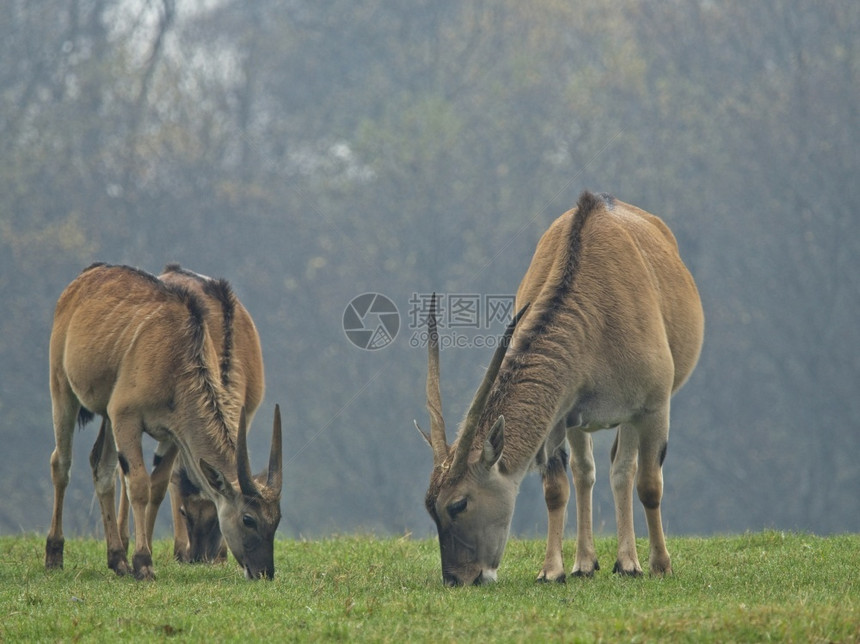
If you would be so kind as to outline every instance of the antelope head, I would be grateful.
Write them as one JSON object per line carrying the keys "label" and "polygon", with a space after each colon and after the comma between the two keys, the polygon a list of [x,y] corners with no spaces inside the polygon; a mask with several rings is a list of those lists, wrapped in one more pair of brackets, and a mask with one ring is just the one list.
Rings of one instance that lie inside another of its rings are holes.
{"label": "antelope head", "polygon": [[224,474],[201,459],[200,464],[208,483],[216,492],[216,505],[220,527],[229,548],[249,579],[266,578],[271,580],[274,576],[274,536],[281,517],[280,496],[282,485],[282,454],[281,421],[279,406],[275,405],[273,429],[268,471],[256,477],[252,477],[247,445],[247,430],[244,408],[241,412],[236,452],[238,488]]}
{"label": "antelope head", "polygon": [[433,294],[428,321],[428,350],[427,405],[431,422],[429,434],[417,427],[433,450],[434,466],[424,504],[437,526],[441,556],[443,581],[448,586],[479,584],[494,581],[506,545],[518,487],[518,483],[500,471],[499,462],[504,445],[504,416],[492,420],[493,424],[479,450],[472,449],[485,404],[500,368],[516,324],[525,311],[525,306],[509,324],[480,386],[476,393],[455,444],[448,446],[443,418],[439,380],[439,346]]}
{"label": "antelope head", "polygon": [[185,525],[188,536],[188,546],[185,552],[177,554],[182,561],[190,563],[203,562],[217,562],[226,560],[227,550],[218,521],[217,509],[214,503],[208,499],[189,477],[186,468],[174,468],[173,477],[181,491],[182,503],[179,510]]}

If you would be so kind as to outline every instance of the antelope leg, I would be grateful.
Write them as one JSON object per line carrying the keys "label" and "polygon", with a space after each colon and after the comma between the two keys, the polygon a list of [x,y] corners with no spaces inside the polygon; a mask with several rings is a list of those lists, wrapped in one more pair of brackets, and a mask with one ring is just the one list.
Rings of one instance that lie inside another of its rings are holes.
{"label": "antelope leg", "polygon": [[649,566],[651,574],[661,576],[672,572],[669,554],[666,547],[661,518],[661,506],[663,487],[662,466],[668,442],[668,411],[664,413],[656,413],[648,417],[640,430],[639,449],[639,470],[637,480],[637,493],[644,507],[649,536]]}
{"label": "antelope leg", "polygon": [[592,494],[595,481],[595,464],[593,456],[593,443],[591,435],[577,428],[570,428],[568,432],[568,438],[571,448],[570,464],[575,490],[577,521],[577,531],[576,552],[572,575],[590,577],[599,569],[593,536],[592,513]]}
{"label": "antelope leg", "polygon": [[167,444],[161,443],[156,454],[156,460],[150,478],[150,498],[146,513],[146,531],[150,550],[152,550],[152,542],[155,524],[158,510],[167,492],[170,481],[174,463],[178,454],[178,447],[173,442]]}
{"label": "antelope leg", "polygon": [[146,531],[146,513],[150,498],[150,478],[145,467],[141,444],[142,429],[135,417],[123,418],[121,414],[112,414],[108,413],[114,420],[114,431],[119,463],[126,481],[134,521],[135,545],[132,561],[135,578],[143,580],[151,580],[155,578],[149,537]]}
{"label": "antelope leg", "polygon": [[110,423],[107,418],[103,418],[97,438],[90,455],[90,460],[94,484],[102,515],[107,549],[107,566],[118,575],[122,576],[130,572],[126,552],[127,542],[123,543],[117,521],[115,496],[116,492],[116,476],[118,456]]}
{"label": "antelope leg", "polygon": [[63,568],[64,538],[62,524],[64,497],[70,476],[72,444],[75,423],[80,406],[69,403],[73,396],[67,386],[52,387],[52,412],[56,446],[50,458],[52,482],[54,489],[54,500],[51,527],[47,535],[45,561],[46,569]]}
{"label": "antelope leg", "polygon": [[624,575],[638,576],[642,574],[642,569],[637,556],[634,530],[632,500],[633,496],[633,486],[637,468],[638,437],[635,429],[628,425],[621,425],[618,429],[611,453],[612,462],[610,476],[615,505],[618,540],[618,553],[613,572]]}

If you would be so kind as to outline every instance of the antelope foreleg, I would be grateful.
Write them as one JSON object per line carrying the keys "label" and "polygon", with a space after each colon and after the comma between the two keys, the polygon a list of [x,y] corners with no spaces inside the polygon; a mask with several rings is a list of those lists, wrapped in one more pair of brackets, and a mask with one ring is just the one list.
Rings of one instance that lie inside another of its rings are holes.
{"label": "antelope foreleg", "polygon": [[182,513],[182,498],[180,492],[180,487],[178,481],[178,476],[172,476],[169,488],[173,520],[174,540],[174,547],[173,551],[174,559],[180,562],[186,563],[190,563],[190,541],[185,518]]}
{"label": "antelope foreleg", "polygon": [[151,551],[155,524],[158,510],[167,492],[170,481],[174,463],[178,454],[178,448],[174,443],[162,444],[156,452],[154,466],[150,478],[150,498],[146,513],[146,530],[149,547]]}
{"label": "antelope foreleg", "polygon": [[125,478],[119,466],[116,470],[120,480],[120,495],[118,507],[118,519],[117,517],[118,528],[124,551],[127,553],[129,548],[130,538],[129,519],[130,507],[128,493]]}
{"label": "antelope foreleg", "polygon": [[566,517],[566,509],[570,494],[569,482],[567,477],[566,466],[567,455],[563,449],[558,449],[556,453],[551,456],[541,471],[544,494],[548,516],[548,527],[546,551],[543,567],[538,576],[538,581],[548,582],[552,581],[565,582],[565,572],[562,548]]}
{"label": "antelope foreleg", "polygon": [[126,420],[124,424],[117,418],[114,422],[116,445],[119,451],[118,458],[126,483],[134,521],[135,545],[132,561],[135,578],[143,580],[154,580],[154,574],[151,549],[149,544],[150,540],[146,530],[146,513],[150,500],[150,478],[145,467],[141,445],[141,433],[134,420]]}
{"label": "antelope foreleg", "polygon": [[[178,451],[177,447],[162,443],[156,451],[151,476],[151,495],[150,502],[147,508],[147,533],[149,537],[149,545],[151,551],[155,523],[159,507],[166,493],[170,480],[173,465]],[[129,542],[129,514],[130,508],[127,488],[125,478],[120,470],[120,496],[118,514],[118,523],[120,536],[124,547],[127,553]],[[164,444],[164,453],[158,453]]]}

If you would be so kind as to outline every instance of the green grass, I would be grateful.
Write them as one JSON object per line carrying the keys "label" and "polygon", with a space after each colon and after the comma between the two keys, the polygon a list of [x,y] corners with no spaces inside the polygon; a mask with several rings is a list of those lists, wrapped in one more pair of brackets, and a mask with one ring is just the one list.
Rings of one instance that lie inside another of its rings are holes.
{"label": "green grass", "polygon": [[[117,577],[107,569],[104,543],[91,539],[67,539],[65,570],[44,571],[44,537],[0,537],[0,641],[103,641],[115,639],[197,641],[263,640],[276,641],[520,641],[753,642],[757,641],[860,642],[860,535],[820,537],[769,532],[730,537],[669,539],[675,574],[667,578],[621,578],[610,573],[614,558],[615,539],[598,539],[598,552],[603,569],[591,580],[571,579],[565,584],[537,584],[533,581],[543,561],[543,540],[511,540],[494,586],[443,588],[436,541],[353,536],[314,541],[277,541],[275,581],[247,583],[235,564],[183,566],[171,560],[172,542],[158,541],[155,550],[157,581],[148,583]],[[647,562],[647,540],[638,541],[640,559]],[[572,541],[566,542],[567,566],[572,565]]]}

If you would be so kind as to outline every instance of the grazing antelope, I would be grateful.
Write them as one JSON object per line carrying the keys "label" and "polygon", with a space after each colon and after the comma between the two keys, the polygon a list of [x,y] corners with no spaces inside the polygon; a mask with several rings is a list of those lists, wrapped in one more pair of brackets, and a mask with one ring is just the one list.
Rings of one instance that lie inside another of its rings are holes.
{"label": "grazing antelope", "polygon": [[[228,395],[236,397],[245,410],[249,430],[255,412],[262,400],[264,389],[264,370],[259,336],[250,314],[238,300],[226,280],[216,280],[182,268],[177,264],[168,264],[159,278],[163,282],[184,288],[193,293],[205,303],[207,326],[219,356],[221,383]],[[181,458],[171,471],[164,466],[172,462],[176,456],[169,450],[177,450],[175,444],[169,441],[159,442],[156,449],[151,477],[153,496],[159,495],[159,503],[163,496],[168,477],[174,528],[174,557],[181,562],[212,562],[226,560],[227,549],[218,523],[216,507],[192,481]],[[127,546],[129,538],[128,519],[129,510],[124,478],[120,477],[122,484],[119,513],[119,528],[123,543]],[[152,535],[154,524],[148,527],[148,535]],[[105,420],[100,431],[105,431]]]}
{"label": "grazing antelope", "polygon": [[94,480],[104,522],[109,567],[121,576],[130,570],[115,517],[115,472],[118,461],[128,489],[135,526],[134,576],[140,579],[154,579],[150,531],[161,499],[151,494],[151,484],[143,460],[141,441],[143,432],[177,446],[166,459],[181,453],[190,478],[216,506],[221,530],[229,547],[249,578],[274,577],[273,540],[280,517],[282,451],[280,413],[276,405],[268,470],[258,481],[251,474],[246,439],[245,411],[226,393],[218,376],[218,355],[205,320],[204,305],[192,292],[130,267],[96,264],[83,271],[62,293],[56,307],[50,345],[50,381],[56,446],[50,460],[55,493],[52,523],[46,542],[46,568],[60,568],[63,564],[62,500],[68,483],[74,423],[82,408],[105,417],[107,424],[91,454]]}
{"label": "grazing antelope", "polygon": [[704,317],[697,289],[679,254],[674,236],[660,219],[611,197],[583,192],[576,207],[556,220],[542,237],[516,296],[516,307],[529,307],[515,331],[511,322],[452,445],[447,445],[439,384],[439,354],[434,302],[429,318],[427,401],[431,422],[430,435],[423,433],[434,452],[434,467],[425,503],[438,528],[444,582],[449,586],[494,581],[505,548],[519,485],[533,463],[541,472],[548,515],[548,535],[545,561],[538,580],[565,581],[562,544],[569,485],[565,468],[565,438],[571,447],[570,461],[577,504],[577,549],[572,575],[590,576],[599,568],[593,543],[591,503],[595,469],[590,432],[606,428],[618,428],[611,452],[611,479],[618,531],[617,574],[642,574],[635,547],[632,502],[634,482],[644,508],[650,540],[650,573],[660,575],[672,572],[661,523],[662,469],[668,441],[670,396],[685,382],[697,362],[703,338]]}

